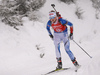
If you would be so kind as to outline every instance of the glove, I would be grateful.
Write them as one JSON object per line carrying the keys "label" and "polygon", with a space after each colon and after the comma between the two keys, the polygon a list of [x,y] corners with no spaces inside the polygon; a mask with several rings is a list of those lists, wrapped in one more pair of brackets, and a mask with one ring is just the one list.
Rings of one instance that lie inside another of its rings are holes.
{"label": "glove", "polygon": [[70,38],[72,41],[73,39],[73,33],[70,33],[69,39]]}
{"label": "glove", "polygon": [[53,40],[53,35],[49,35],[51,39],[52,38]]}

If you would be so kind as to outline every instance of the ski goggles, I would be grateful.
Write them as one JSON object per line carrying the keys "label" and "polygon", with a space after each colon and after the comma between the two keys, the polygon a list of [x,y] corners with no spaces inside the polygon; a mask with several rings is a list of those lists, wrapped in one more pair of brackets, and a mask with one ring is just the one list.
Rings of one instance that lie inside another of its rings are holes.
{"label": "ski goggles", "polygon": [[54,19],[56,17],[49,17],[49,19]]}

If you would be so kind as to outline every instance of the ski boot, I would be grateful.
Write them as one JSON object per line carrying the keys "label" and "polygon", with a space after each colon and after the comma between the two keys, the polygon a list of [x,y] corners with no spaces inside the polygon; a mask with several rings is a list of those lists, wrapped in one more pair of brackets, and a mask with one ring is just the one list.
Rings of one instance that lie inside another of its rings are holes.
{"label": "ski boot", "polygon": [[61,69],[62,69],[62,63],[61,58],[57,58],[58,66],[57,64],[56,70]]}
{"label": "ski boot", "polygon": [[76,62],[76,58],[75,57],[73,61],[72,59],[72,63],[73,63],[75,67],[79,67],[79,65],[77,61]]}

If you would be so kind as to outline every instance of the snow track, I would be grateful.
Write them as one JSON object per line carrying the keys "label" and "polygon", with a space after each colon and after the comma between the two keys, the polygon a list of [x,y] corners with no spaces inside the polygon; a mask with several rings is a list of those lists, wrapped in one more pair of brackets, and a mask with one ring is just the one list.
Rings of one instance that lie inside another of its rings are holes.
{"label": "snow track", "polygon": [[[43,22],[44,23],[36,21],[38,22],[29,21],[27,18],[23,18],[24,26],[20,27],[19,26],[19,31],[17,31],[14,29],[0,22],[0,75],[40,75],[48,72],[56,68],[57,62],[56,64],[55,50],[53,42],[49,37],[45,27],[46,23],[48,20],[48,13],[51,9],[52,11],[51,3],[55,3],[56,7],[56,8],[61,14],[63,16],[73,23],[74,27],[74,38],[78,44],[84,48],[93,58],[92,59],[87,56],[74,42],[70,41],[71,45],[71,51],[73,52],[77,59],[77,60],[81,66],[82,65],[80,69],[76,72],[74,71],[75,67],[74,66],[70,60],[64,49],[63,44],[62,42],[61,45],[61,49],[62,57],[63,67],[71,67],[71,69],[61,72],[49,75],[100,75],[100,33],[99,35],[100,29],[100,19],[96,20],[94,17],[95,13],[94,14],[95,9],[92,6],[92,4],[90,0],[79,0],[78,5],[79,6],[85,11],[83,15],[83,20],[78,19],[75,14],[76,6],[77,5],[73,4],[68,5],[57,0],[47,0],[46,4],[39,11],[43,17],[39,18],[42,19]],[[40,54],[43,54],[44,52],[44,54],[43,58],[40,58]],[[88,6],[86,10],[86,5],[89,5],[89,7]],[[86,11],[88,8],[91,10]],[[89,13],[92,12],[94,13]]]}

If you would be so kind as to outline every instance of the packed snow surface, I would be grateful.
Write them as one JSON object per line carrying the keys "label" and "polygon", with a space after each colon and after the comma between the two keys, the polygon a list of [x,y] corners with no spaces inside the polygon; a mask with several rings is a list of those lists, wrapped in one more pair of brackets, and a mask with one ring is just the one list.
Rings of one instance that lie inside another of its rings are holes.
{"label": "packed snow surface", "polygon": [[[23,20],[24,26],[19,27],[19,31],[15,30],[15,29],[9,26],[4,24],[5,23],[0,22],[0,75],[39,75],[44,74],[56,68],[57,62],[56,64],[55,48],[53,42],[53,41],[48,35],[48,33],[46,29],[46,24],[49,19],[48,14],[49,11],[53,9],[51,6],[52,2],[53,3],[57,6],[54,7],[59,11],[63,18],[67,19],[68,20],[73,23],[74,27],[74,40],[86,51],[93,57],[91,58],[87,55],[71,40],[70,41],[70,48],[71,50],[74,54],[77,59],[77,60],[81,66],[81,68],[76,72],[74,71],[75,67],[74,66],[70,60],[64,49],[63,43],[61,43],[61,51],[62,57],[63,67],[70,67],[71,69],[64,71],[52,74],[49,75],[100,75],[100,33],[99,35],[100,29],[100,19],[96,19],[95,16],[95,11],[97,11],[93,8],[91,0],[77,0],[76,4],[72,3],[69,5],[64,3],[57,0],[47,0],[45,4],[39,11],[39,12],[41,15],[40,19],[42,20],[40,21],[31,21],[26,17],[23,18]],[[78,18],[75,13],[77,7],[80,7],[84,13],[82,15],[83,19],[78,19]],[[44,54],[43,58],[39,56],[43,55]]]}

